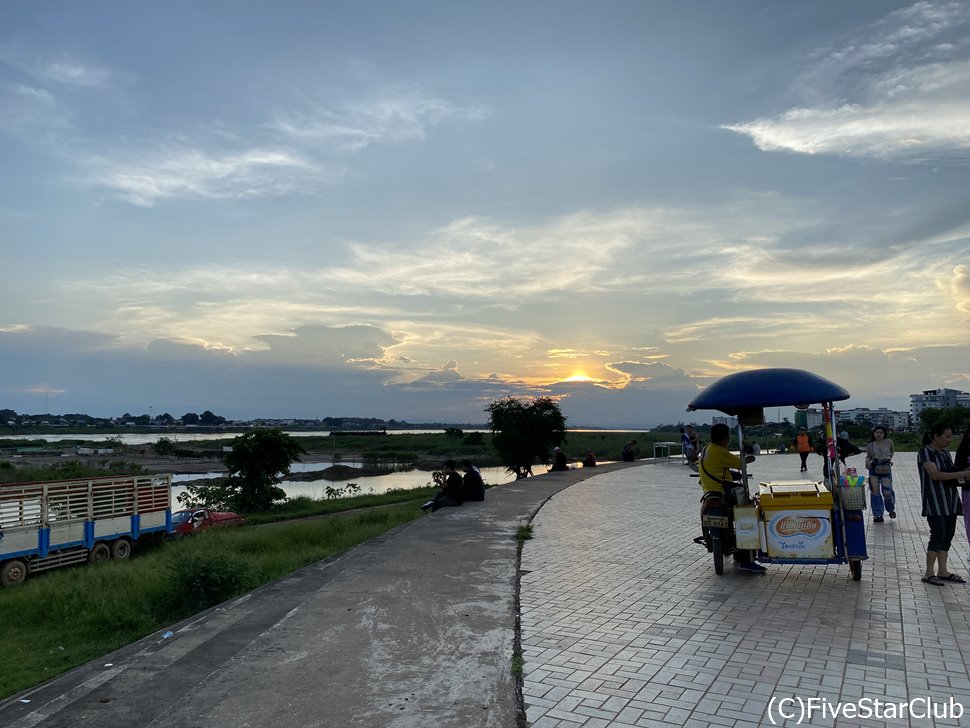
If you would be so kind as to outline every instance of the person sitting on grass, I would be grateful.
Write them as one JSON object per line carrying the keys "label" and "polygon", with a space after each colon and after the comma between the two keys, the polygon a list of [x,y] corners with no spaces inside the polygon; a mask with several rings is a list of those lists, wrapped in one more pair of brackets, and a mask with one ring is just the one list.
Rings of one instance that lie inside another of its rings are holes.
{"label": "person sitting on grass", "polygon": [[450,459],[443,464],[443,469],[440,480],[436,477],[436,482],[443,482],[441,488],[431,500],[421,506],[421,510],[429,510],[433,512],[443,507],[454,507],[461,506],[464,500],[464,491],[462,477],[456,472],[456,464],[454,460]]}
{"label": "person sitting on grass", "polygon": [[464,473],[463,478],[464,501],[485,501],[485,485],[479,470],[473,465],[469,459],[465,459],[461,461],[461,467]]}
{"label": "person sitting on grass", "polygon": [[582,462],[583,467],[595,467],[597,463],[595,455],[591,449],[587,449],[584,458]]}
{"label": "person sitting on grass", "polygon": [[548,472],[568,471],[567,459],[560,447],[555,447],[553,454],[553,463]]}

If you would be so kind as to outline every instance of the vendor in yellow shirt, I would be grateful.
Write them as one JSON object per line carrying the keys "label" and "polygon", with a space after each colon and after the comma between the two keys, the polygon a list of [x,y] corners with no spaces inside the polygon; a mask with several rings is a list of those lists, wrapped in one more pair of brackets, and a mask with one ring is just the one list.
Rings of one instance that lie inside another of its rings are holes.
{"label": "vendor in yellow shirt", "polygon": [[741,461],[739,456],[732,453],[727,448],[730,438],[730,429],[727,424],[719,423],[712,426],[710,432],[710,442],[702,451],[700,458],[699,477],[703,492],[710,492],[727,493],[723,482],[729,482],[733,480],[730,470],[741,470]]}
{"label": "vendor in yellow shirt", "polygon": [[[727,446],[730,440],[730,428],[725,424],[719,423],[712,426],[710,432],[710,442],[701,452],[699,464],[699,477],[704,493],[714,493],[723,494],[730,512],[736,504],[733,495],[725,485],[733,482],[731,470],[741,470],[741,458],[729,451]],[[738,562],[738,570],[754,573],[764,573],[766,568],[750,560],[750,551],[735,551],[735,558]]]}

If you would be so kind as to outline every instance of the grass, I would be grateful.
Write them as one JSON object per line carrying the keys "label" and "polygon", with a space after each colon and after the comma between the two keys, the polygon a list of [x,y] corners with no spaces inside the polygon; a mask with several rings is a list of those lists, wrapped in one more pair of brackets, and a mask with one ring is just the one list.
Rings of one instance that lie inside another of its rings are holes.
{"label": "grass", "polygon": [[270,511],[246,515],[249,524],[263,524],[340,513],[353,510],[411,502],[417,500],[426,501],[435,493],[436,487],[429,486],[412,489],[393,489],[381,494],[372,494],[328,500],[319,500],[303,496],[290,499],[273,507]]}
{"label": "grass", "polygon": [[98,567],[69,567],[32,577],[20,587],[0,590],[0,651],[0,698],[12,695],[141,638],[197,612],[363,542],[423,515],[412,495],[411,500],[362,513],[282,524],[269,528],[244,527],[211,531],[193,538],[149,549],[124,562],[110,561]]}
{"label": "grass", "polygon": [[27,482],[37,482],[51,480],[79,479],[97,477],[104,477],[116,474],[124,474],[129,475],[142,473],[141,465],[120,461],[112,462],[106,469],[91,467],[77,461],[72,460],[52,465],[17,467],[6,461],[0,461],[0,483]]}
{"label": "grass", "polygon": [[533,539],[533,525],[530,523],[526,523],[519,526],[516,533],[516,539],[519,541],[520,549],[523,541]]}

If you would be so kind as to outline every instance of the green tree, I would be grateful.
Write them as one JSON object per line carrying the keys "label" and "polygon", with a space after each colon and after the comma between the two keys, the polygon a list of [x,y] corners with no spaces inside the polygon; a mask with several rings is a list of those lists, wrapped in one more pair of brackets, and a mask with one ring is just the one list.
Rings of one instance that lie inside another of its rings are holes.
{"label": "green tree", "polygon": [[947,408],[925,408],[920,413],[920,420],[921,428],[924,432],[929,430],[938,422],[943,422],[950,426],[953,430],[959,432],[964,430],[970,420],[970,409],[961,405]]}
{"label": "green tree", "polygon": [[174,454],[177,448],[174,442],[169,438],[165,437],[161,437],[152,446],[155,453],[162,457]]}
{"label": "green tree", "polygon": [[489,426],[493,434],[492,443],[504,465],[520,479],[535,462],[546,463],[551,462],[551,448],[563,444],[566,439],[565,424],[566,420],[556,402],[547,397],[540,397],[527,404],[511,397],[492,402],[485,410],[489,415]]}
{"label": "green tree", "polygon": [[199,424],[200,419],[198,414],[189,412],[185,414],[180,418],[183,425],[195,425]]}
{"label": "green tree", "polygon": [[459,438],[463,437],[463,432],[460,428],[456,427],[449,427],[444,430],[444,434],[449,437]]}
{"label": "green tree", "polygon": [[224,457],[229,474],[227,486],[231,494],[231,500],[236,509],[245,512],[269,510],[274,502],[286,499],[285,492],[276,485],[288,472],[292,463],[298,460],[306,451],[295,438],[277,428],[268,430],[256,430],[232,439],[232,451]]}
{"label": "green tree", "polygon": [[214,426],[223,424],[227,421],[224,417],[216,415],[209,410],[205,410],[199,417],[199,424],[206,426]]}

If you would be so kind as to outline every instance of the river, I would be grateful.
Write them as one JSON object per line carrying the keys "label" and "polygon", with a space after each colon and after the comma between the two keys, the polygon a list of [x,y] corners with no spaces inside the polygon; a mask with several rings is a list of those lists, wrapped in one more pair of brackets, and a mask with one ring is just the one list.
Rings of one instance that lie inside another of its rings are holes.
{"label": "river", "polygon": [[[393,489],[410,489],[423,487],[431,483],[432,473],[424,470],[413,469],[380,475],[368,476],[352,476],[342,480],[323,479],[312,481],[282,481],[279,486],[285,491],[288,498],[304,496],[316,499],[325,499],[327,488],[339,489],[344,488],[350,483],[356,483],[360,489],[359,494],[381,494]],[[203,474],[186,474],[173,476],[173,509],[181,508],[176,497],[185,491],[184,484],[194,479],[223,476],[226,472],[212,472]],[[488,485],[495,485],[511,482],[515,477],[503,467],[484,467],[480,469],[483,478]],[[296,472],[309,472],[327,467],[328,463],[294,463],[292,470]],[[339,464],[353,467],[360,467],[361,463],[342,462]],[[540,472],[544,471],[544,466],[538,466],[535,471]]]}

